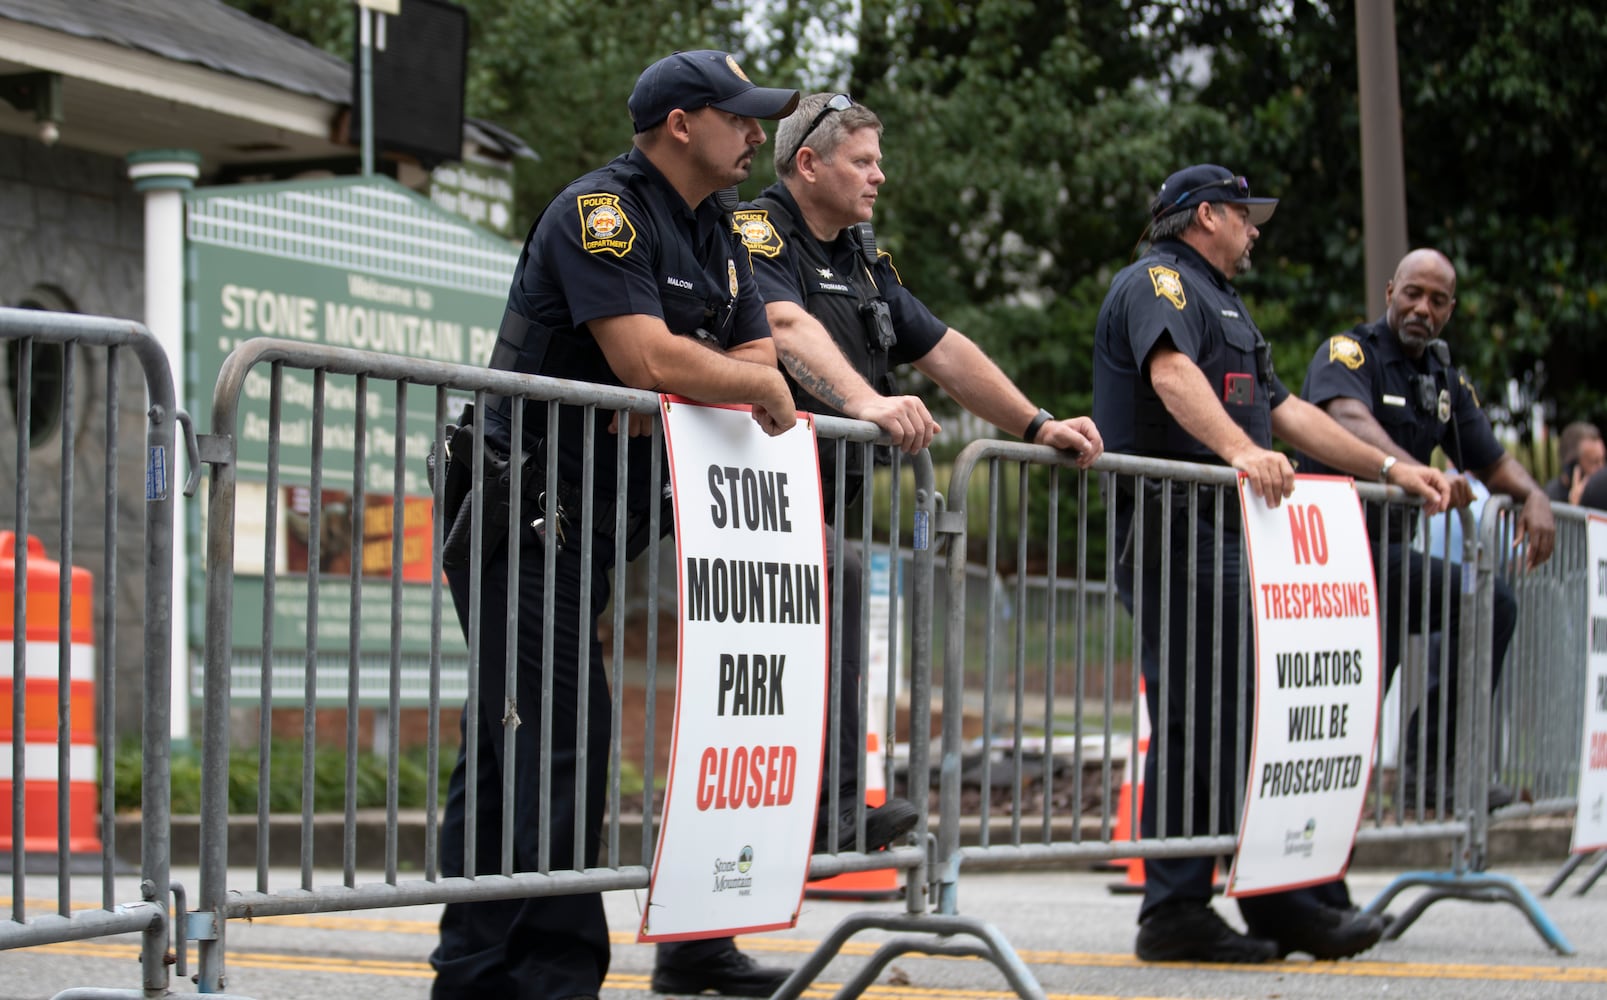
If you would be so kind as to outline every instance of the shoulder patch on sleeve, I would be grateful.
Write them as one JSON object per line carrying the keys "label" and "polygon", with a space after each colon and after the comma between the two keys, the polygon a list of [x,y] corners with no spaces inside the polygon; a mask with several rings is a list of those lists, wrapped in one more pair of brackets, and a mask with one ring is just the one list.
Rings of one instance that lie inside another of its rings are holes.
{"label": "shoulder patch on sleeve", "polygon": [[902,280],[892,260],[890,252],[878,249],[877,254],[879,262],[886,264],[892,272],[895,280],[902,286]]}
{"label": "shoulder patch on sleeve", "polygon": [[1465,374],[1458,370],[1457,375],[1460,383],[1467,391],[1472,399],[1475,407],[1482,408],[1482,404],[1475,388]]}
{"label": "shoulder patch on sleeve", "polygon": [[1339,362],[1352,371],[1359,369],[1366,361],[1361,346],[1358,341],[1346,335],[1335,335],[1330,338],[1328,357],[1330,362]]}
{"label": "shoulder patch on sleeve", "polygon": [[1186,305],[1186,296],[1180,273],[1174,269],[1160,265],[1152,265],[1148,270],[1156,296],[1165,298],[1173,304],[1176,309],[1183,310]]}
{"label": "shoulder patch on sleeve", "polygon": [[734,229],[752,254],[756,254],[769,258],[776,258],[784,247],[784,243],[776,229],[768,220],[768,211],[760,209],[738,210],[733,213]]}
{"label": "shoulder patch on sleeve", "polygon": [[581,241],[583,249],[591,253],[610,253],[622,259],[633,247],[636,231],[624,211],[618,194],[606,192],[577,195],[577,205],[581,228]]}

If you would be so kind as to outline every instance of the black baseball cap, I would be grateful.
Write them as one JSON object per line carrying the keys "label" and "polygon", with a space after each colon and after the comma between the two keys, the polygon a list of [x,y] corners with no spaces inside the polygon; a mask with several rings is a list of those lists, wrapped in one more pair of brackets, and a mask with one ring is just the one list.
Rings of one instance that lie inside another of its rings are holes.
{"label": "black baseball cap", "polygon": [[800,98],[797,90],[758,87],[752,83],[731,54],[714,49],[675,53],[652,64],[640,75],[628,100],[628,106],[635,130],[639,133],[659,124],[676,108],[690,111],[711,107],[746,117],[777,120],[790,115]]}
{"label": "black baseball cap", "polygon": [[1169,176],[1151,204],[1152,219],[1156,220],[1203,203],[1233,203],[1249,206],[1249,223],[1258,226],[1263,225],[1273,214],[1279,199],[1262,197],[1251,197],[1248,179],[1219,165],[1201,164],[1184,168]]}

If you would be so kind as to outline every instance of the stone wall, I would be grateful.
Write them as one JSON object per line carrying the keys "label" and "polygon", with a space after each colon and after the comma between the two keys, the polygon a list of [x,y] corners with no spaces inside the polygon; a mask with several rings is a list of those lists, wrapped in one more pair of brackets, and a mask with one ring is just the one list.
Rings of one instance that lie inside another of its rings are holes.
{"label": "stone wall", "polygon": [[[137,320],[143,320],[143,198],[132,189],[122,160],[0,135],[0,305],[40,307]],[[145,389],[138,361],[127,351],[118,360],[115,495],[107,490],[107,351],[89,348],[74,350],[71,402],[73,563],[95,573],[97,591],[106,566],[104,539],[107,503],[115,502],[118,539],[114,695],[117,732],[126,737],[139,735],[142,661]],[[59,561],[62,521],[64,426],[60,426],[29,450],[26,461],[29,533],[42,539],[50,559]],[[0,530],[14,530],[17,523],[17,436],[15,364],[9,351],[0,360],[0,480]],[[106,693],[106,664],[98,664],[101,698]]]}

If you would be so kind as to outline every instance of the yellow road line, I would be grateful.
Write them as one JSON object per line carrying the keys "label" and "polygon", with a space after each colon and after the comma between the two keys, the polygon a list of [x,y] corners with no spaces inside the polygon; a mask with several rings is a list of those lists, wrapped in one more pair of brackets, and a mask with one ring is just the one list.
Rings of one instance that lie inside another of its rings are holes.
{"label": "yellow road line", "polygon": [[[1528,965],[1489,965],[1368,961],[1322,962],[1287,961],[1255,966],[1226,966],[1195,963],[1145,963],[1126,955],[1053,951],[1024,951],[1017,953],[1027,965],[1139,970],[1149,967],[1208,972],[1241,972],[1334,977],[1468,980],[1607,985],[1607,968]],[[353,973],[425,979],[433,974],[425,961],[366,959],[234,951],[227,958],[236,967],[331,973]],[[376,929],[365,925],[389,924],[413,933],[435,933],[434,924],[419,921],[377,921],[323,916],[265,918],[264,922],[329,929]],[[928,989],[912,986],[874,986],[867,996],[916,1000],[928,997],[956,1000],[1012,996],[1009,992],[977,991],[951,988]],[[39,946],[25,950],[112,958],[136,957],[139,949],[132,945],[85,941]],[[814,951],[817,941],[746,936],[741,943],[748,952],[797,954]],[[646,989],[646,977],[615,972],[607,985],[622,989]],[[869,955],[879,946],[876,942],[848,942],[840,952],[849,956]],[[830,996],[837,987],[817,982],[805,995]],[[634,944],[634,936],[623,931],[610,934],[614,945]],[[978,959],[914,955],[951,961],[982,961]],[[1082,995],[1055,995],[1055,1000],[1086,1000]]]}

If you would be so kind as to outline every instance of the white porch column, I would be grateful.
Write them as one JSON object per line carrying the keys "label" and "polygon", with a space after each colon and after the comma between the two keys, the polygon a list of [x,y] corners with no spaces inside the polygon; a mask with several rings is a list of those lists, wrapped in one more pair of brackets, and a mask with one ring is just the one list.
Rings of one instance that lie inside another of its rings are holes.
{"label": "white porch column", "polygon": [[[184,345],[184,193],[192,188],[199,175],[200,155],[187,149],[140,150],[127,156],[128,174],[136,190],[145,195],[145,324],[166,352],[173,376],[179,408],[194,412],[188,395]],[[192,666],[189,638],[189,504],[181,491],[185,470],[175,454],[172,470],[175,491],[172,582],[171,737],[176,741],[189,741],[189,684]],[[175,450],[181,454],[186,450],[181,439]]]}

